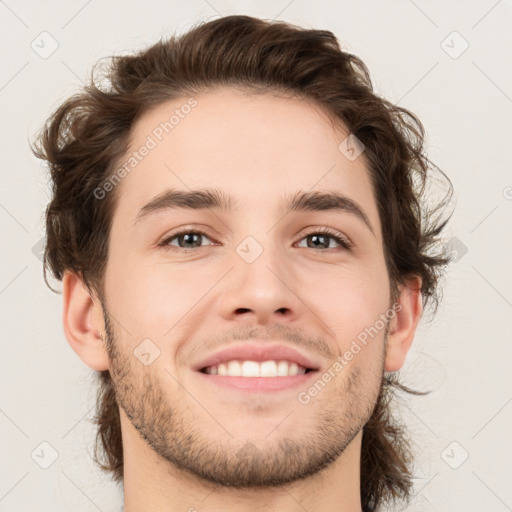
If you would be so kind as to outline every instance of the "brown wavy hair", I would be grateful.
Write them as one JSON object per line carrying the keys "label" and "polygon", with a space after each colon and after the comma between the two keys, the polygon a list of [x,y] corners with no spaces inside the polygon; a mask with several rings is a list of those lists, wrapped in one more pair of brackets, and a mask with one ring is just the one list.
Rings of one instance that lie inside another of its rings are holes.
{"label": "brown wavy hair", "polygon": [[[92,69],[90,80],[81,91],[67,99],[48,119],[31,147],[34,154],[48,163],[52,186],[52,196],[46,211],[46,245],[44,255],[44,278],[49,287],[47,269],[60,281],[66,269],[78,274],[91,293],[102,299],[110,226],[118,197],[115,190],[99,201],[93,192],[106,182],[128,150],[131,130],[142,114],[164,102],[221,86],[235,87],[254,92],[283,92],[307,99],[323,109],[333,121],[344,126],[365,145],[364,154],[381,220],[386,264],[393,298],[398,298],[398,286],[412,276],[420,276],[423,306],[430,304],[435,312],[440,298],[440,279],[450,259],[439,245],[441,232],[451,216],[444,217],[444,210],[454,190],[449,178],[426,157],[423,125],[413,113],[375,94],[366,65],[357,57],[342,49],[331,31],[306,29],[280,21],[268,21],[241,15],[234,15],[200,23],[183,35],[174,35],[133,54],[109,57],[105,67],[100,60]],[[410,500],[412,489],[412,450],[404,428],[391,416],[390,401],[397,390],[419,395],[427,393],[410,389],[399,382],[398,375],[384,373],[379,396],[372,415],[363,430],[361,461],[361,496],[363,511],[372,512],[391,500]],[[123,450],[118,406],[109,371],[98,372],[95,460],[117,482],[123,482]],[[432,206],[421,200],[433,171],[439,172],[447,186],[444,198]]]}

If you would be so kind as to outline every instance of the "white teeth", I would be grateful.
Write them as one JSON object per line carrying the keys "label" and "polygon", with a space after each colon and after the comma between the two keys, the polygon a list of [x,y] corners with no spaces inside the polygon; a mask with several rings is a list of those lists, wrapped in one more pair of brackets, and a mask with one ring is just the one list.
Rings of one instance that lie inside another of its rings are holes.
{"label": "white teeth", "polygon": [[244,361],[241,367],[241,375],[244,377],[258,377],[259,375],[259,365],[257,362],[251,361]]}
{"label": "white teeth", "polygon": [[298,365],[295,363],[291,363],[289,367],[289,375],[297,375],[298,373]]}
{"label": "white teeth", "polygon": [[279,363],[277,365],[277,375],[280,376],[287,376],[288,374],[288,363],[285,361],[279,361]]}
{"label": "white teeth", "polygon": [[242,368],[241,364],[237,361],[230,361],[227,366],[227,375],[234,376],[241,376],[242,374]]}
{"label": "white teeth", "polygon": [[277,376],[277,366],[275,361],[267,361],[263,362],[259,365],[260,369],[260,376],[265,377],[273,377]]}
{"label": "white teeth", "polygon": [[260,363],[255,361],[239,361],[233,360],[226,363],[222,363],[216,366],[207,367],[205,371],[209,374],[224,376],[262,377],[276,377],[293,376],[306,373],[306,369],[293,362],[283,361],[273,361],[275,360],[264,361]]}

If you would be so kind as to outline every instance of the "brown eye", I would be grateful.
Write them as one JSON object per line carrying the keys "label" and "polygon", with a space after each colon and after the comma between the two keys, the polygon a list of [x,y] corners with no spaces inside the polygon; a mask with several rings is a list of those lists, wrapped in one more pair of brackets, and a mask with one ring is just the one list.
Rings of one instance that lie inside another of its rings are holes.
{"label": "brown eye", "polygon": [[343,248],[349,250],[352,244],[348,240],[334,232],[329,230],[323,230],[317,232],[311,233],[305,236],[302,240],[307,240],[307,247],[317,249],[337,249],[331,246],[332,240],[337,244]]}
{"label": "brown eye", "polygon": [[[167,247],[176,247],[184,249],[195,249],[201,247],[203,239],[206,238],[211,241],[209,237],[204,233],[200,231],[181,231],[183,232],[175,233],[161,242],[159,245]],[[171,243],[175,241],[176,239],[177,243]]]}

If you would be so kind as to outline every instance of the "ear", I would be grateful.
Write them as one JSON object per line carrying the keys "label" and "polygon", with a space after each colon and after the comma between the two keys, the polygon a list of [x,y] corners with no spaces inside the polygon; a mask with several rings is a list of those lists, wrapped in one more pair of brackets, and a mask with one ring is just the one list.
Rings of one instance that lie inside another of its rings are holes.
{"label": "ear", "polygon": [[100,333],[104,332],[104,323],[101,305],[97,298],[92,296],[80,278],[74,272],[66,271],[62,279],[63,301],[63,325],[65,335],[70,345],[84,363],[92,369],[100,371],[109,369],[109,360],[105,345]]}
{"label": "ear", "polygon": [[421,285],[422,281],[420,277],[415,277],[408,280],[406,284],[399,287],[400,291],[400,295],[393,308],[395,315],[390,321],[387,343],[387,347],[385,363],[385,371],[392,372],[399,370],[403,366],[408,352],[411,346],[417,326],[423,311],[421,291]]}

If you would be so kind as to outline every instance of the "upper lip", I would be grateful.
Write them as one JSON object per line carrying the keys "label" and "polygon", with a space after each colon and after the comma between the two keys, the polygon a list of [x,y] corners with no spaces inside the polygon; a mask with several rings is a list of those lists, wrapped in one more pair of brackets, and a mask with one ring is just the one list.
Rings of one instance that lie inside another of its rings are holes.
{"label": "upper lip", "polygon": [[230,346],[220,350],[212,354],[194,366],[194,370],[200,370],[210,366],[215,366],[221,363],[225,363],[232,360],[247,361],[247,360],[259,362],[270,360],[284,360],[292,362],[307,369],[318,370],[320,365],[311,358],[303,354],[296,349],[282,344],[270,344],[268,341],[263,343],[247,343]]}

